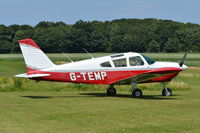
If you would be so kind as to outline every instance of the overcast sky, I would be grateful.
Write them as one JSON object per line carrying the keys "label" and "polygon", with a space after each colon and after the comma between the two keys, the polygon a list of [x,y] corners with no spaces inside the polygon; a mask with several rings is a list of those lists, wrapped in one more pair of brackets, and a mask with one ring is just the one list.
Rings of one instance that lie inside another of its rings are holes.
{"label": "overcast sky", "polygon": [[68,24],[72,24],[81,19],[85,21],[89,21],[98,20],[102,21],[109,20],[125,18],[147,18],[168,19],[181,22],[189,22],[196,23],[200,24],[200,0],[0,0],[0,24],[8,25],[15,24],[28,24],[33,26],[37,24],[38,22],[43,21],[52,21],[56,22],[58,21],[62,21]]}

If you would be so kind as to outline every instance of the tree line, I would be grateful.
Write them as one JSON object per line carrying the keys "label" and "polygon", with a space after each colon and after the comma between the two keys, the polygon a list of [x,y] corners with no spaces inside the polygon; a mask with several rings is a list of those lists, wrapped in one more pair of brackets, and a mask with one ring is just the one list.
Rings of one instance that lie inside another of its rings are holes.
{"label": "tree line", "polygon": [[170,20],[146,19],[117,19],[117,20],[101,22],[102,21],[84,21],[80,20],[73,24],[67,24],[63,22],[49,22],[43,21],[34,26],[26,25],[17,25],[17,24],[8,26],[0,25],[0,53],[19,53],[20,51],[17,41],[23,39],[28,38],[32,38],[45,52],[50,53],[59,53],[63,52],[68,53],[84,52],[83,48],[90,52],[127,52],[131,51],[136,52],[200,52],[200,25],[191,23],[183,23],[177,22]]}

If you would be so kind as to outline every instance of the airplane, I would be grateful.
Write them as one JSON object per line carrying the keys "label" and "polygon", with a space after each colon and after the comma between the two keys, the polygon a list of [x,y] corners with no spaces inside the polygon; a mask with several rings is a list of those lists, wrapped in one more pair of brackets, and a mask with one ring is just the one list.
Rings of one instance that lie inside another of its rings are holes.
{"label": "airplane", "polygon": [[159,82],[163,85],[162,96],[172,96],[172,90],[166,87],[165,83],[170,81],[175,77],[182,71],[188,68],[184,63],[187,54],[185,54],[179,63],[171,62],[161,62],[155,61],[151,58],[139,53],[132,52],[122,53],[112,55],[88,59],[80,61],[57,65],[52,62],[32,39],[25,39],[18,41],[23,55],[28,72],[23,74],[15,75],[15,77],[22,77],[27,78],[38,81],[54,81],[63,82],[80,83],[91,84],[110,85],[107,89],[107,96],[115,96],[116,92],[115,85],[131,85],[131,95],[136,98],[139,98],[143,96],[142,90],[137,87],[137,84]]}

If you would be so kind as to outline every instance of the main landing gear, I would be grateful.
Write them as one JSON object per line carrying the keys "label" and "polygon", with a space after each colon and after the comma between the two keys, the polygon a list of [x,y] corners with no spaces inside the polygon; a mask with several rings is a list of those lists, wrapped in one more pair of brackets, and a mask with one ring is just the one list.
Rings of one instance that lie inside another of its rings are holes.
{"label": "main landing gear", "polygon": [[[138,87],[137,89],[137,84],[135,83],[130,84],[132,85],[132,87],[131,92],[133,97],[138,98],[142,97],[143,93],[142,92]],[[116,94],[116,89],[115,89],[113,84],[111,84],[109,88],[107,90],[107,96],[115,96]]]}
{"label": "main landing gear", "polygon": [[138,87],[137,89],[137,84],[135,83],[131,83],[132,89],[129,91],[131,92],[133,97],[138,98],[139,98],[143,96],[142,89],[141,91]]}
{"label": "main landing gear", "polygon": [[115,96],[116,94],[116,89],[115,89],[113,84],[111,84],[109,88],[107,90],[107,96]]}

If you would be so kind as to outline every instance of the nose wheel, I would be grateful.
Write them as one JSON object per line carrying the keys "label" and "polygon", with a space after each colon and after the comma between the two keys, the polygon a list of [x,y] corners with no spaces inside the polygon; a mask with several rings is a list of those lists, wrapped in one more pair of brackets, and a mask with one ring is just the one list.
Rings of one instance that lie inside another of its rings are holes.
{"label": "nose wheel", "polygon": [[164,89],[162,91],[162,96],[172,96],[172,90],[169,88],[165,87],[165,83],[162,83],[162,85]]}
{"label": "nose wheel", "polygon": [[168,88],[164,88],[162,91],[162,95],[165,96],[172,96],[172,90]]}

